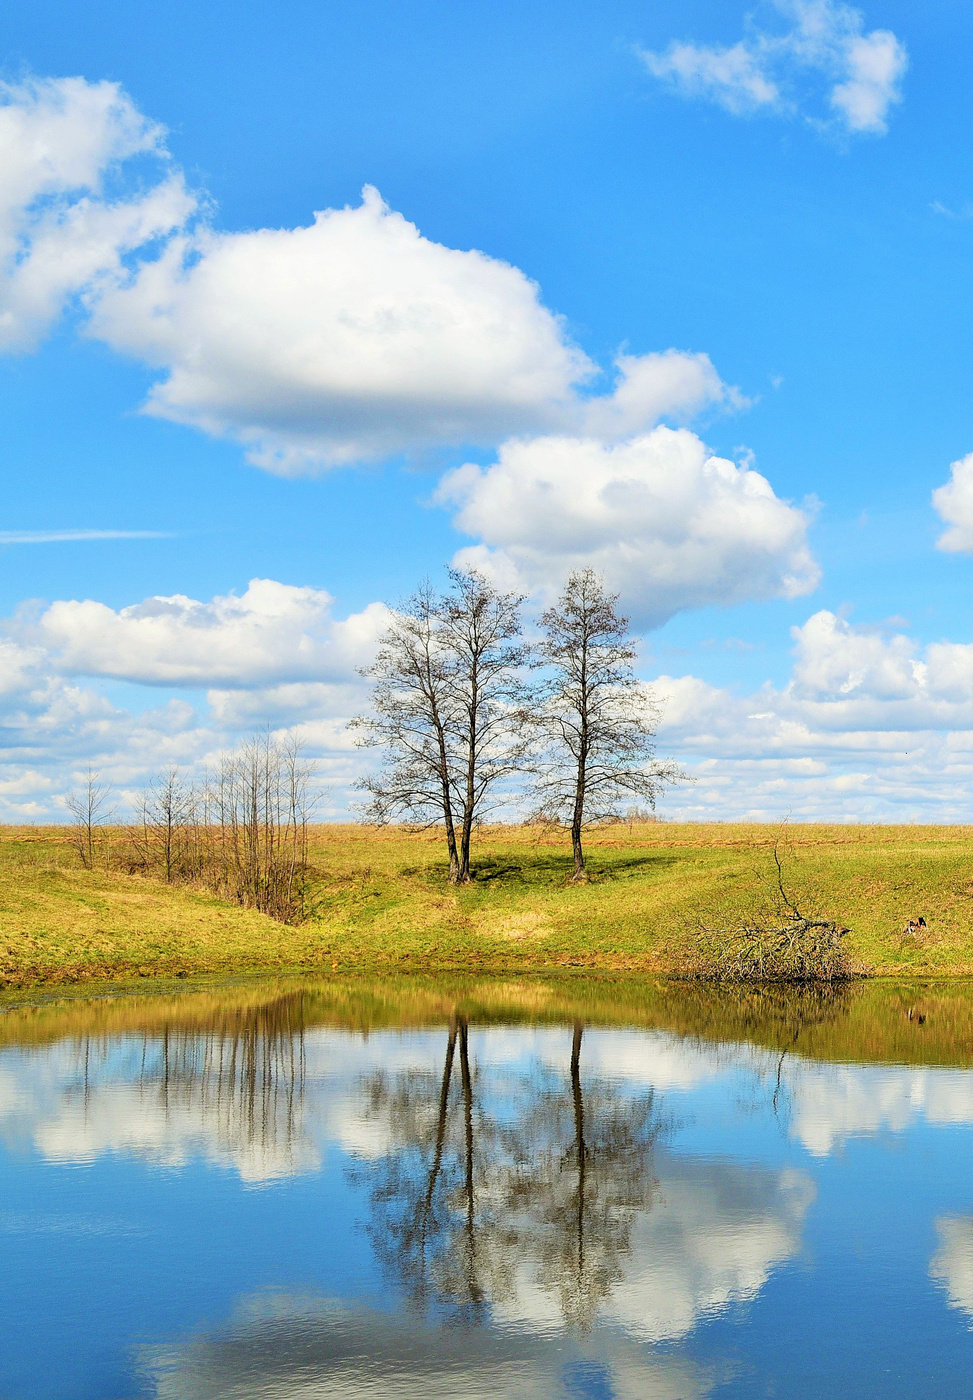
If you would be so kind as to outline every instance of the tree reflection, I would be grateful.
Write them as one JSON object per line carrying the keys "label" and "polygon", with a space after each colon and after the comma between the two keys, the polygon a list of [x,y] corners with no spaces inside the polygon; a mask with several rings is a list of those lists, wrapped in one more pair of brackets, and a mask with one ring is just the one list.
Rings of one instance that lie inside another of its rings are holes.
{"label": "tree reflection", "polygon": [[80,1103],[84,1123],[105,1106],[105,1096],[117,1092],[120,1085],[132,1085],[138,1116],[161,1114],[165,1130],[158,1142],[160,1152],[185,1140],[194,1123],[231,1155],[271,1174],[289,1170],[301,1152],[302,1120],[306,1082],[304,997],[297,992],[254,1007],[233,1008],[205,1028],[188,1028],[166,1022],[152,1033],[117,1041],[104,1037],[83,1036],[77,1044],[77,1072],[66,1098]]}
{"label": "tree reflection", "polygon": [[155,1093],[166,1110],[178,1103],[216,1118],[228,1136],[276,1153],[294,1142],[304,1097],[306,1072],[304,999],[298,992],[254,1008],[242,1008],[226,1015],[204,1032],[165,1028],[161,1036],[143,1040],[139,1085],[146,1094]]}
{"label": "tree reflection", "polygon": [[632,1096],[582,1069],[583,1024],[574,1025],[567,1073],[537,1065],[528,1073],[500,1075],[487,1084],[471,1061],[468,1022],[457,1015],[448,1028],[441,1076],[414,1071],[373,1075],[367,1083],[368,1112],[383,1124],[388,1147],[381,1159],[351,1171],[366,1187],[370,1203],[369,1233],[380,1260],[420,1308],[435,1306],[469,1322],[481,1318],[487,1306],[510,1306],[536,1292],[553,1297],[564,1322],[586,1331],[621,1276],[636,1216],[650,1206],[656,1186],[651,1164],[652,1148],[661,1128],[651,1091]]}

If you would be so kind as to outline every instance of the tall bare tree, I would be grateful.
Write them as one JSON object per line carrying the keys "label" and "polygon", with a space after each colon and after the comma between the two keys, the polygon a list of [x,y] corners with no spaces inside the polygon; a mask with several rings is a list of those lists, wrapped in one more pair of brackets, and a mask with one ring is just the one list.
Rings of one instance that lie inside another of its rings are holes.
{"label": "tall bare tree", "polygon": [[521,637],[520,611],[522,596],[500,592],[476,571],[449,570],[450,589],[440,596],[427,583],[398,610],[382,639],[375,662],[365,673],[374,681],[371,713],[352,721],[362,745],[383,748],[385,759],[381,772],[359,784],[369,795],[366,811],[381,824],[400,817],[445,829],[452,883],[469,882],[472,829],[484,815],[496,790],[522,767],[528,747],[524,722],[527,696],[522,674],[529,655]]}
{"label": "tall bare tree", "polygon": [[65,800],[74,822],[74,834],[72,840],[85,869],[93,868],[95,856],[95,833],[98,827],[104,825],[112,815],[108,805],[111,789],[111,783],[102,782],[98,774],[89,766],[84,784],[68,794]]}
{"label": "tall bare tree", "polygon": [[541,685],[537,717],[546,743],[535,790],[540,809],[551,816],[570,817],[575,880],[585,880],[586,871],[582,837],[586,825],[616,815],[623,797],[645,799],[653,808],[660,788],[683,777],[675,764],[655,760],[654,739],[660,712],[649,690],[635,676],[631,665],[637,655],[628,632],[628,620],[617,612],[618,597],[606,591],[603,580],[589,568],[572,573],[558,602],[541,616],[543,639],[538,652],[546,673]]}

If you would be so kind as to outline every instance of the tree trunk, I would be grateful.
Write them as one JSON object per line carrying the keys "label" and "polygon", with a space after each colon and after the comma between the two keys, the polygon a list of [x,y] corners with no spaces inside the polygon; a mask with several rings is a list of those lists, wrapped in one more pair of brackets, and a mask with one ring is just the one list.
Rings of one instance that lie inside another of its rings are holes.
{"label": "tree trunk", "polygon": [[573,808],[571,833],[574,862],[574,870],[573,881],[584,882],[587,878],[582,841],[582,836],[586,790],[586,741],[583,733],[581,750],[579,754],[575,799]]}
{"label": "tree trunk", "polygon": [[583,639],[581,649],[579,724],[576,786],[571,831],[574,862],[573,882],[583,882],[587,879],[582,842],[582,834],[587,786],[587,761],[589,750],[588,705],[588,638],[586,633]]}
{"label": "tree trunk", "polygon": [[471,825],[464,821],[462,832],[459,859],[459,865],[456,883],[464,884],[471,882],[470,861]]}
{"label": "tree trunk", "polygon": [[582,842],[582,815],[576,804],[572,825],[571,833],[574,862],[574,868],[573,881],[578,882],[584,882],[587,878]]}
{"label": "tree trunk", "polygon": [[448,785],[444,781],[444,813],[449,859],[449,882],[453,884],[461,883],[460,870],[460,862],[457,847],[456,835],[448,792]]}
{"label": "tree trunk", "polygon": [[461,837],[459,883],[471,882],[470,863],[470,849],[472,828],[476,805],[476,785],[478,750],[479,694],[479,644],[474,631],[471,662],[469,705],[468,714],[466,791],[464,796],[463,817]]}
{"label": "tree trunk", "polygon": [[470,740],[471,744],[467,778],[467,790],[464,807],[460,841],[458,883],[464,884],[471,882],[470,861],[471,838],[475,807],[475,751],[473,734],[471,730]]}
{"label": "tree trunk", "polygon": [[449,858],[449,882],[455,884],[460,882],[460,864],[458,856],[455,828],[453,818],[449,779],[449,767],[444,727],[435,698],[431,697],[433,723],[435,728],[439,752],[439,773],[442,789],[442,800]]}

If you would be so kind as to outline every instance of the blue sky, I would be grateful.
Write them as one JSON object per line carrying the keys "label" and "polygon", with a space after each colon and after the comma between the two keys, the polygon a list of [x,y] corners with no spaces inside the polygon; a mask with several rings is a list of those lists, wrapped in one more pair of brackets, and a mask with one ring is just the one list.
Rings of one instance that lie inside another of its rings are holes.
{"label": "blue sky", "polygon": [[355,675],[381,625],[381,609],[460,553],[543,599],[576,562],[602,567],[645,635],[643,672],[667,703],[661,742],[701,779],[665,800],[668,815],[968,819],[973,735],[973,629],[967,615],[973,541],[973,466],[933,503],[973,444],[969,405],[973,176],[967,135],[973,16],[958,4],[833,3],[407,6],[358,4],[87,6],[39,3],[7,19],[0,102],[0,337],[6,532],[143,531],[156,537],[0,544],[0,609],[7,618],[0,686],[8,760],[0,815],[43,818],[90,760],[125,793],[163,762],[200,763],[255,721],[298,727],[323,760],[338,815],[358,763],[342,727],[361,699]]}

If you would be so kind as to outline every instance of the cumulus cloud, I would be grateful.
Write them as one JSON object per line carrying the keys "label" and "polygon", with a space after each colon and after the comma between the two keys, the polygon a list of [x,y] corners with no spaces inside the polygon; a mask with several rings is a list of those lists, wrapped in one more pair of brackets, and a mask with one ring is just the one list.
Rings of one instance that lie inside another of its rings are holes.
{"label": "cumulus cloud", "polygon": [[[162,128],[144,118],[118,84],[69,78],[0,84],[0,349],[31,349],[74,296],[93,293],[109,276],[122,274],[125,255],[182,226],[196,206],[179,173],[168,169]],[[112,193],[112,177],[138,157],[155,159],[149,187]]]}
{"label": "cumulus cloud", "polygon": [[973,807],[968,797],[973,779],[973,645],[941,641],[921,647],[904,632],[856,626],[824,609],[791,631],[796,645],[791,679],[781,688],[768,685],[749,696],[713,686],[693,676],[658,676],[653,685],[665,702],[662,741],[684,758],[698,780],[696,788],[671,792],[665,809],[688,815],[778,818],[789,811],[800,819],[969,820]]}
{"label": "cumulus cloud", "polygon": [[685,97],[710,100],[735,115],[749,115],[762,110],[792,117],[806,107],[806,78],[816,78],[833,123],[851,134],[880,134],[887,132],[889,109],[901,99],[901,82],[909,62],[904,44],[889,30],[864,31],[864,17],[859,10],[832,0],[772,0],[774,10],[790,24],[784,31],[762,28],[751,22],[746,37],[730,46],[674,41],[664,52],[640,51],[647,71]]}
{"label": "cumulus cloud", "polygon": [[723,384],[707,356],[684,352],[618,356],[616,386],[606,394],[585,396],[581,387],[597,373],[596,366],[569,341],[563,323],[541,303],[538,287],[518,269],[478,251],[462,251],[431,241],[368,186],[358,207],[321,211],[309,228],[220,235],[209,229],[171,242],[163,256],[99,298],[91,332],[168,373],[151,392],[146,411],[242,441],[253,463],[286,474],[453,444],[494,443],[510,435],[583,428],[616,438],[667,417],[685,418],[711,405],[742,406],[739,392]]}
{"label": "cumulus cloud", "polygon": [[144,411],[243,443],[252,462],[284,475],[460,445],[493,445],[513,435],[589,430],[609,440],[645,429],[664,415],[684,419],[706,406],[742,407],[744,399],[721,381],[706,355],[670,350],[662,354],[617,356],[615,388],[595,393],[599,369],[573,342],[562,319],[544,305],[537,285],[519,269],[476,249],[454,249],[430,239],[366,185],[359,206],[319,211],[307,227],[220,232],[170,161],[162,128],[144,118],[118,85],[74,78],[0,87],[0,349],[28,349],[72,302],[86,314],[85,331],[160,372]]}
{"label": "cumulus cloud", "polygon": [[67,673],[103,676],[154,684],[243,688],[301,681],[346,681],[370,656],[388,615],[383,605],[374,602],[363,611],[339,622],[331,618],[331,596],[322,590],[287,585],[268,579],[252,579],[243,595],[229,594],[204,602],[181,595],[151,598],[117,611],[94,600],[53,602],[31,628]]}
{"label": "cumulus cloud", "polygon": [[973,452],[950,464],[950,481],[932,492],[932,501],[934,508],[948,527],[937,541],[937,547],[947,552],[973,552]]}
{"label": "cumulus cloud", "polygon": [[466,465],[444,476],[437,499],[456,508],[455,525],[483,542],[459,553],[459,563],[476,566],[530,589],[556,587],[571,569],[588,565],[603,573],[640,619],[656,626],[681,609],[715,603],[728,605],[747,598],[796,597],[814,588],[820,574],[806,542],[807,514],[776,496],[767,479],[751,467],[711,455],[699,437],[687,429],[658,428],[616,444],[589,437],[545,437],[507,442],[492,466]]}
{"label": "cumulus cloud", "polygon": [[[64,794],[81,783],[89,764],[111,785],[120,810],[126,810],[145,781],[172,763],[198,772],[240,741],[241,735],[266,725],[302,740],[329,792],[320,809],[323,816],[347,812],[350,788],[363,764],[346,727],[347,719],[367,702],[357,668],[369,662],[388,613],[377,602],[346,618],[334,618],[330,596],[320,589],[291,587],[271,580],[253,580],[244,592],[201,601],[181,596],[151,599],[117,611],[91,600],[61,600],[40,611],[27,609],[8,621],[0,641],[0,753],[5,769],[0,788],[0,820],[17,821],[65,817]],[[206,692],[205,698],[172,696],[162,701],[148,688],[140,708],[137,691],[118,704],[114,682]]]}
{"label": "cumulus cloud", "polygon": [[747,402],[735,387],[725,385],[707,355],[671,350],[639,356],[621,354],[616,358],[617,380],[611,393],[593,398],[580,405],[576,423],[583,434],[605,442],[617,441],[653,426],[663,418],[689,420],[703,409],[721,405],[732,408],[744,407]]}
{"label": "cumulus cloud", "polygon": [[478,251],[460,251],[429,240],[367,186],[360,206],[319,212],[310,227],[223,234],[210,230],[171,243],[162,258],[142,266],[130,282],[103,295],[91,329],[111,344],[168,371],[151,395],[147,411],[245,441],[255,462],[283,471],[383,456],[399,451],[452,443],[492,441],[511,432],[538,429],[572,410],[575,386],[595,372],[590,360],[568,342],[561,322],[541,304],[537,286],[518,269]]}
{"label": "cumulus cloud", "polygon": [[90,763],[119,791],[168,763],[190,764],[200,761],[219,741],[212,727],[201,723],[192,705],[175,697],[135,712],[118,706],[93,688],[79,685],[59,673],[46,649],[7,638],[0,640],[0,753],[5,775],[0,787],[0,820],[18,822],[64,816],[63,793],[80,783]]}

